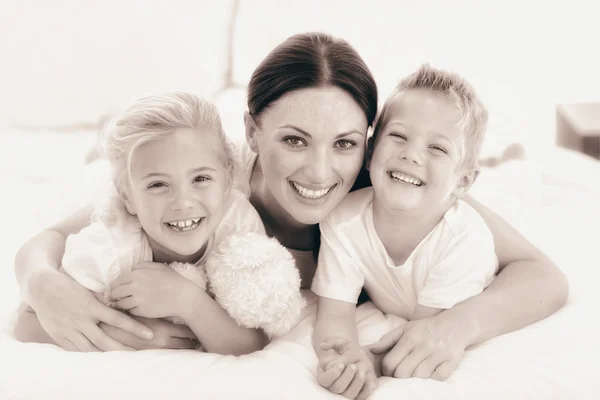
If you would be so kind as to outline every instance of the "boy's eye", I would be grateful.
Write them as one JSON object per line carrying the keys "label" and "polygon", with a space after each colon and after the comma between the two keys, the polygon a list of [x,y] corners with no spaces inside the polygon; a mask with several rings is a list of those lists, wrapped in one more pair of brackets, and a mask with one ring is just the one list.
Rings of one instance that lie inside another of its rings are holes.
{"label": "boy's eye", "polygon": [[436,151],[446,154],[448,154],[447,150],[443,147],[436,145],[431,145],[430,148]]}
{"label": "boy's eye", "polygon": [[166,184],[162,182],[154,182],[148,185],[148,189],[154,189],[159,188],[166,187]]}
{"label": "boy's eye", "polygon": [[209,176],[203,175],[198,175],[194,180],[194,182],[203,182],[207,181],[211,179]]}
{"label": "boy's eye", "polygon": [[396,138],[400,139],[404,141],[407,141],[407,136],[401,133],[396,132],[392,132],[391,134],[390,132],[390,136],[392,136]]}
{"label": "boy's eye", "polygon": [[357,143],[353,141],[345,139],[343,139],[337,142],[336,141],[336,146],[343,150],[347,150],[352,148],[357,145]]}
{"label": "boy's eye", "polygon": [[284,138],[283,137],[283,142],[287,144],[292,147],[298,147],[306,144],[304,140],[304,139],[301,138],[297,136],[289,136]]}

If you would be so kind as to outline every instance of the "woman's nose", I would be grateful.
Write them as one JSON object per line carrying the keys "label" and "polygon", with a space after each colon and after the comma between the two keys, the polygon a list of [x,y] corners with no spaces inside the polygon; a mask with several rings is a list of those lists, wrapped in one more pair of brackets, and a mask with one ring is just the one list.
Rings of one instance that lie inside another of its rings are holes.
{"label": "woman's nose", "polygon": [[316,184],[327,182],[330,176],[332,168],[332,156],[327,149],[315,149],[311,157],[308,161],[307,170],[308,177]]}

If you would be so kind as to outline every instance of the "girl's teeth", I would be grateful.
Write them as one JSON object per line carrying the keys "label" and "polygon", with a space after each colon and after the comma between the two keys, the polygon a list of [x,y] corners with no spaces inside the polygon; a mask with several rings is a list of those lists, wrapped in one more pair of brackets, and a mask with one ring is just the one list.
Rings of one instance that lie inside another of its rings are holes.
{"label": "girl's teeth", "polygon": [[166,223],[170,226],[179,230],[189,230],[193,227],[194,227],[199,223],[200,219],[190,219],[192,220],[178,221]]}
{"label": "girl's teeth", "polygon": [[303,197],[311,199],[317,199],[322,197],[328,193],[331,189],[331,187],[326,189],[318,190],[311,190],[303,187],[294,182],[292,182],[293,185],[297,192]]}

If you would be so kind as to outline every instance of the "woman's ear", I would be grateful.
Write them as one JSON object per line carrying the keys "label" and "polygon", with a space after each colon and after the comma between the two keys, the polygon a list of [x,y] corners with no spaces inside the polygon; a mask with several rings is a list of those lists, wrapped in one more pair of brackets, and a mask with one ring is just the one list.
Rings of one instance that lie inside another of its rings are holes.
{"label": "woman's ear", "polygon": [[462,198],[468,191],[472,186],[476,180],[480,172],[479,168],[475,168],[461,176],[460,180],[458,182],[456,187],[453,191],[453,195],[457,198]]}
{"label": "woman's ear", "polygon": [[258,131],[258,127],[256,122],[253,116],[246,111],[244,115],[245,132],[246,140],[250,148],[253,152],[258,154],[257,137]]}

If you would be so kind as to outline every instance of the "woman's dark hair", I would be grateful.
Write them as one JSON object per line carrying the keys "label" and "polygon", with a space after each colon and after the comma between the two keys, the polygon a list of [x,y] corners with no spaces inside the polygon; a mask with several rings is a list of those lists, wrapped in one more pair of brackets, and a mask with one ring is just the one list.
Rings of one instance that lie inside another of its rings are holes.
{"label": "woman's dark hair", "polygon": [[356,51],[348,42],[323,33],[309,32],[292,36],[272,50],[253,73],[248,87],[247,104],[250,115],[259,120],[260,116],[267,108],[284,95],[295,90],[318,87],[331,86],[338,87],[351,95],[364,112],[369,126],[372,126],[376,116],[378,100],[376,83],[369,69]]}

